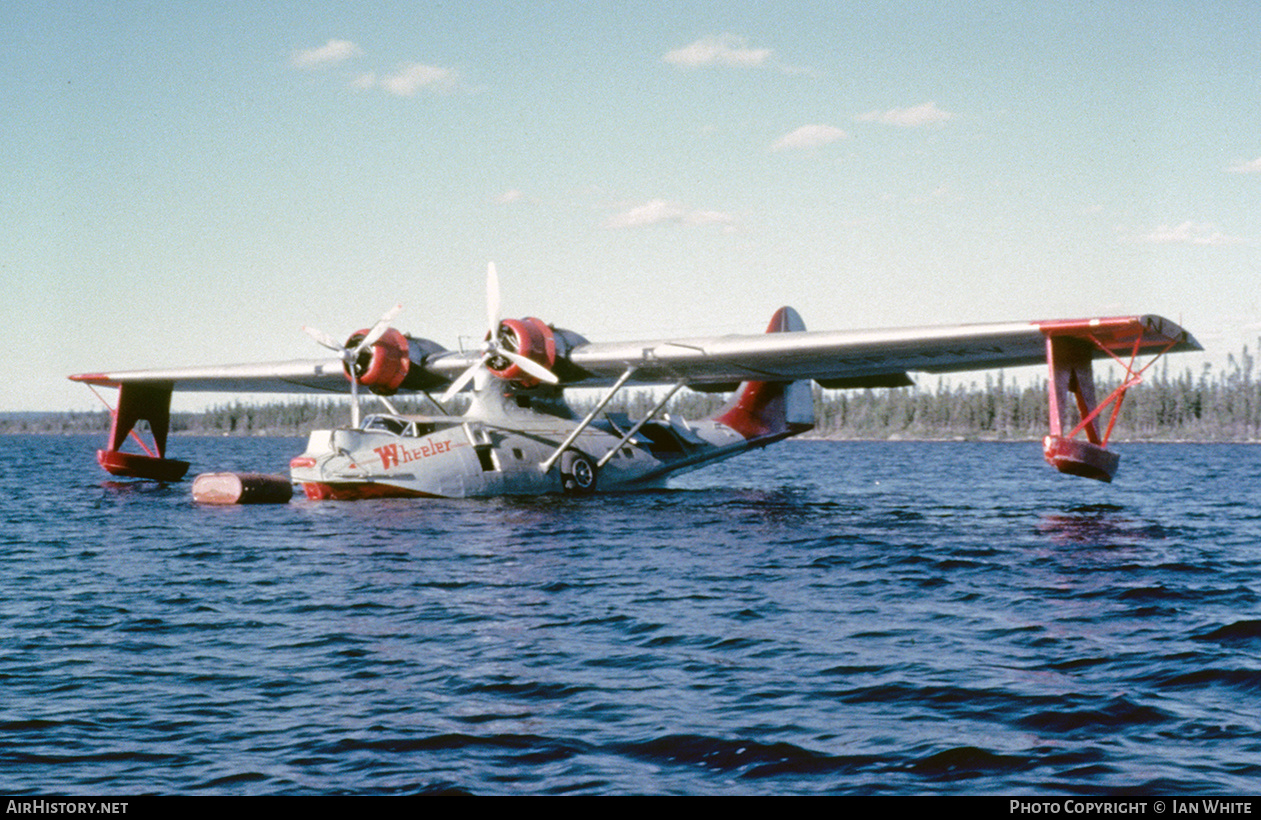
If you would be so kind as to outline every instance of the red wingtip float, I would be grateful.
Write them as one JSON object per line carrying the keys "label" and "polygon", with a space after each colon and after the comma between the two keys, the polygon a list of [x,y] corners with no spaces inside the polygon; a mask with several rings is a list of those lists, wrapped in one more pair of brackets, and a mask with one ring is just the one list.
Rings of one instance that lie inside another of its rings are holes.
{"label": "red wingtip float", "polygon": [[[70,378],[92,385],[115,385],[119,387],[118,407],[111,409],[112,419],[109,448],[97,451],[97,460],[100,466],[112,475],[172,482],[181,480],[191,465],[186,461],[164,458],[170,422],[170,403],[173,387],[172,382],[142,382],[119,384],[100,374],[85,374]],[[136,423],[141,420],[148,421],[152,440],[152,446],[146,444],[134,430]],[[144,455],[125,452],[120,449],[129,436],[144,450]]]}
{"label": "red wingtip float", "polygon": [[[1185,331],[1157,316],[1096,319],[1084,321],[1056,321],[1039,323],[1046,337],[1046,353],[1049,370],[1049,433],[1043,440],[1045,460],[1061,472],[1108,482],[1115,476],[1120,456],[1106,448],[1127,391],[1141,382],[1143,372],[1164,353],[1180,345],[1194,344]],[[1125,369],[1121,384],[1100,403],[1096,398],[1091,361],[1101,351]],[[1100,434],[1099,419],[1110,404],[1111,410],[1106,429]],[[1146,365],[1137,368],[1138,356],[1145,353],[1153,355]],[[1074,425],[1071,416],[1070,394],[1074,401],[1078,419]],[[1128,362],[1116,354],[1118,350],[1129,353]],[[1086,440],[1074,438],[1083,433]]]}
{"label": "red wingtip float", "polygon": [[[781,307],[764,334],[597,343],[534,318],[502,320],[499,315],[498,277],[491,267],[487,279],[488,332],[477,350],[453,351],[389,328],[399,306],[343,344],[310,327],[305,330],[338,358],[71,376],[77,381],[120,389],[108,446],[97,458],[111,474],[169,481],[181,479],[189,465],[165,456],[172,390],[282,392],[349,391],[353,400],[350,425],[311,433],[307,449],[290,462],[290,477],[313,499],[464,497],[626,490],[660,485],[669,476],[804,432],[813,427],[812,381],[829,390],[913,385],[910,372],[943,373],[1046,363],[1049,368],[1050,418],[1043,451],[1048,462],[1064,473],[1111,482],[1119,457],[1106,447],[1126,392],[1139,383],[1143,372],[1163,353],[1201,349],[1188,332],[1157,315],[854,331],[808,331],[796,310]],[[706,392],[735,392],[732,402],[713,418],[688,421],[662,413],[669,399],[683,387]],[[626,385],[664,385],[659,401],[639,421],[604,409]],[[1091,363],[1109,357],[1125,369],[1121,385],[1098,402]],[[435,415],[402,415],[390,405],[388,396],[409,391],[427,395],[439,410]],[[572,387],[608,389],[587,416],[579,418],[564,401],[563,390]],[[443,390],[442,401],[471,386],[473,399],[464,415],[449,415],[431,392]],[[361,386],[388,410],[360,418]],[[132,428],[147,420],[153,435],[152,448],[141,441]],[[123,453],[120,448],[130,434],[146,454]],[[1139,368],[1139,355],[1152,358]]]}

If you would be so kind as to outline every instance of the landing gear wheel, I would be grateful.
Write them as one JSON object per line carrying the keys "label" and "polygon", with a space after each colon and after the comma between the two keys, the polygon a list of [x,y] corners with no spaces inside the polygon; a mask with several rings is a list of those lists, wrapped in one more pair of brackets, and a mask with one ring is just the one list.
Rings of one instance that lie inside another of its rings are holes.
{"label": "landing gear wheel", "polygon": [[579,494],[587,494],[595,491],[596,479],[596,470],[592,462],[584,454],[568,451],[561,456],[560,469],[563,489],[566,493]]}

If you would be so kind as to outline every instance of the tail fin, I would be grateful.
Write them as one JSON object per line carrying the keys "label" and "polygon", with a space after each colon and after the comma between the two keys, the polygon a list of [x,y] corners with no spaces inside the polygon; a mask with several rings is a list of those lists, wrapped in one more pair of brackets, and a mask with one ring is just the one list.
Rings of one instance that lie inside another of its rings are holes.
{"label": "tail fin", "polygon": [[[809,379],[790,382],[751,381],[741,384],[731,404],[714,418],[739,433],[747,439],[767,443],[808,431],[814,427],[814,414],[812,390]],[[805,325],[799,314],[793,308],[784,306],[775,313],[767,329],[768,333],[805,331]]]}

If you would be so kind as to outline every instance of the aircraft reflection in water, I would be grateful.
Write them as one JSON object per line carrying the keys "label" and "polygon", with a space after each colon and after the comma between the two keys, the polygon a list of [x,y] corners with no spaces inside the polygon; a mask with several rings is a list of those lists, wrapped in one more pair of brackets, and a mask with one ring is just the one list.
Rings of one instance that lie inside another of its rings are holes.
{"label": "aircraft reflection in water", "polygon": [[[172,390],[280,392],[349,391],[353,396],[350,426],[311,432],[306,450],[291,461],[291,476],[309,498],[466,497],[625,490],[659,485],[669,476],[810,430],[814,425],[811,381],[830,389],[908,386],[911,372],[938,373],[1048,363],[1050,415],[1043,455],[1060,471],[1110,482],[1119,457],[1105,446],[1126,391],[1140,381],[1142,372],[1164,353],[1201,349],[1197,342],[1177,324],[1155,315],[877,330],[808,332],[795,309],[780,308],[764,334],[599,343],[533,318],[503,320],[500,316],[498,280],[492,263],[487,276],[488,331],[479,351],[450,351],[433,342],[408,336],[390,326],[401,307],[388,311],[374,327],[355,333],[343,344],[310,327],[305,330],[338,357],[255,364],[82,374],[70,379],[120,390],[108,447],[97,452],[100,466],[115,475],[171,481],[182,478],[189,464],[165,456]],[[682,388],[735,394],[729,406],[711,419],[685,420],[661,412],[671,397]],[[643,420],[605,411],[610,401],[627,385],[669,385],[662,398]],[[1120,386],[1102,401],[1095,395],[1092,361],[1106,356],[1126,369]],[[579,419],[563,401],[565,387],[609,388],[592,412]],[[396,413],[388,397],[408,390],[430,396],[439,412],[433,416]],[[446,415],[441,405],[470,387],[473,400],[464,415]],[[388,412],[360,416],[361,386],[376,396]],[[132,430],[140,419],[148,421],[154,441],[146,445]],[[144,455],[121,450],[129,435],[141,444]],[[1139,368],[1139,355],[1152,357]]]}

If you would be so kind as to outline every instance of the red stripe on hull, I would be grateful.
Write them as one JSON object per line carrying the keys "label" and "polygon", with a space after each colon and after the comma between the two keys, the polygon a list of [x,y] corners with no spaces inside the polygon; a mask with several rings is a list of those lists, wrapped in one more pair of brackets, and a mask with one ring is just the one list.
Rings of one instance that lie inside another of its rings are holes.
{"label": "red stripe on hull", "polygon": [[309,500],[325,500],[346,501],[385,498],[441,498],[441,496],[381,483],[344,483],[302,482],[303,491]]}

